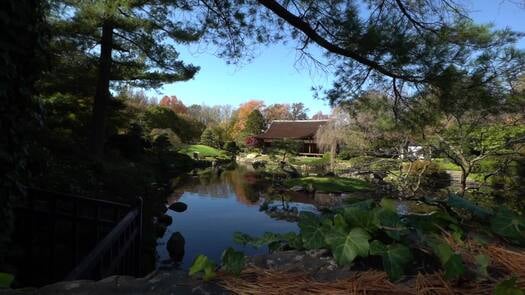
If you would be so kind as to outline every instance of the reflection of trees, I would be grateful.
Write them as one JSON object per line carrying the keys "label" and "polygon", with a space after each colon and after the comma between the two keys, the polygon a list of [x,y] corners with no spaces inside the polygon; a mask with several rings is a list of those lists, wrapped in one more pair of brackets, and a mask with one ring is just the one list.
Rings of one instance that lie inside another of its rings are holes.
{"label": "reflection of trees", "polygon": [[184,192],[188,192],[200,195],[223,198],[227,197],[234,194],[239,202],[246,205],[252,205],[258,202],[260,196],[260,192],[265,191],[266,187],[265,184],[260,182],[255,172],[250,172],[243,169],[226,170],[219,174],[216,170],[210,169],[199,173],[199,177],[188,178],[181,181],[182,185],[173,193],[167,199],[168,205],[178,201]]}
{"label": "reflection of trees", "polygon": [[232,186],[238,201],[243,204],[248,205],[253,205],[259,200],[259,196],[260,188],[257,187],[257,181],[256,176],[254,172],[250,172],[244,171],[240,169],[230,171],[226,171],[223,175],[224,179],[228,181]]}

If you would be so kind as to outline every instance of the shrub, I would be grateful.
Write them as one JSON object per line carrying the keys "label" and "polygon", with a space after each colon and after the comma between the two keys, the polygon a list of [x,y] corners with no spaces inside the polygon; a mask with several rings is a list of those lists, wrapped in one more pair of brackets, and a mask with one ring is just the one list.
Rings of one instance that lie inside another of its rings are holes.
{"label": "shrub", "polygon": [[229,141],[225,143],[223,149],[229,154],[231,158],[233,158],[238,154],[240,150],[236,143],[233,141]]}
{"label": "shrub", "polygon": [[259,139],[254,136],[249,136],[245,138],[245,143],[247,147],[252,148],[257,148],[261,147],[262,143]]}
{"label": "shrub", "polygon": [[444,171],[440,169],[439,165],[430,161],[418,160],[413,163],[408,172],[410,180],[414,182],[418,181],[419,177],[421,177],[421,181],[420,188],[424,190],[436,190],[444,188],[450,185],[450,175]]}
{"label": "shrub", "polygon": [[167,128],[168,129],[153,129],[150,134],[151,141],[154,147],[168,149],[179,149],[182,143],[180,139],[171,129]]}

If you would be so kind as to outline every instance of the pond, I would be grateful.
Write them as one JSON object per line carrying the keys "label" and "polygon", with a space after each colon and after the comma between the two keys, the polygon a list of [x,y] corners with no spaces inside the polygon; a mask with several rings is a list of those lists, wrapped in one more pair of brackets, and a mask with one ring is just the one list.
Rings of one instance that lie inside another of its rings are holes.
{"label": "pond", "polygon": [[[240,232],[255,236],[259,236],[266,232],[284,233],[298,231],[297,223],[292,219],[275,213],[285,208],[292,216],[301,211],[317,211],[318,205],[313,197],[298,194],[284,197],[271,202],[267,192],[270,185],[259,182],[256,173],[241,167],[234,170],[218,172],[210,171],[185,180],[167,199],[168,205],[181,201],[187,205],[187,209],[183,212],[176,212],[172,210],[167,210],[166,215],[171,217],[170,223],[166,228],[164,233],[157,241],[157,268],[189,268],[197,255],[204,254],[218,263],[223,250],[230,246],[249,255],[267,252],[266,248],[256,249],[250,246],[242,246],[234,243],[233,236],[235,232]],[[271,210],[260,210],[263,204]]]}

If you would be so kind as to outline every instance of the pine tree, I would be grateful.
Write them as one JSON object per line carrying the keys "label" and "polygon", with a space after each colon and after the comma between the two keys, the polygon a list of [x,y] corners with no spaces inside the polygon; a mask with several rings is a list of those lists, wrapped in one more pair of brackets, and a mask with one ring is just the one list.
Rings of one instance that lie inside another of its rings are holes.
{"label": "pine tree", "polygon": [[220,138],[216,131],[212,128],[208,127],[203,132],[201,136],[200,142],[201,144],[213,147],[220,148],[221,146],[220,142]]}
{"label": "pine tree", "polygon": [[254,109],[249,115],[246,121],[246,125],[244,131],[245,134],[250,135],[255,135],[259,134],[264,130],[266,125],[264,117],[261,112],[257,109]]}
{"label": "pine tree", "polygon": [[[110,1],[106,0],[84,1],[54,1],[51,23],[54,38],[53,43],[75,49],[74,54],[82,57],[81,61],[87,64],[86,72],[96,79],[92,120],[92,134],[90,140],[90,145],[94,154],[99,156],[103,153],[108,107],[111,96],[110,85],[116,82],[128,82],[134,86],[151,87],[158,87],[164,83],[191,79],[198,70],[197,66],[187,65],[178,59],[178,54],[173,43],[187,43],[199,40],[202,29],[189,23],[182,24],[171,19],[170,15],[176,8],[176,4],[170,4],[163,1],[144,1],[126,0]],[[69,53],[61,51],[64,56]]]}

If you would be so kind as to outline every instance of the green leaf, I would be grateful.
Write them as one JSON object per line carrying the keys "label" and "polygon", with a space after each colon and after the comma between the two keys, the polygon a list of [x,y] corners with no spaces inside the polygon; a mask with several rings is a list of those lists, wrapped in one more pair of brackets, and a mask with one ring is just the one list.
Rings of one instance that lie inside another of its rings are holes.
{"label": "green leaf", "polygon": [[406,226],[402,222],[398,214],[390,211],[383,208],[378,208],[380,209],[375,210],[375,221],[377,227],[383,229],[388,236],[393,239],[397,241],[401,240],[401,237],[407,234],[408,230]]}
{"label": "green leaf", "polygon": [[223,251],[221,258],[222,262],[222,264],[227,272],[237,275],[239,275],[243,268],[245,264],[245,256],[243,252],[237,251],[230,247]]}
{"label": "green leaf", "polygon": [[481,276],[485,277],[489,276],[488,275],[487,269],[490,264],[490,258],[487,256],[482,254],[478,254],[480,255],[475,256],[476,265],[478,266],[479,272],[478,272]]}
{"label": "green leaf", "polygon": [[198,273],[203,272],[203,278],[206,282],[214,277],[215,277],[215,265],[207,256],[203,255],[198,255],[195,259],[189,271],[189,275],[192,276],[196,275]]}
{"label": "green leaf", "polygon": [[439,259],[441,264],[445,271],[445,278],[450,279],[457,279],[465,272],[465,268],[462,259],[460,255],[455,253],[451,247],[439,237],[435,235],[426,237],[426,242],[431,248],[434,253]]}
{"label": "green leaf", "polygon": [[488,209],[481,207],[470,201],[462,197],[455,195],[449,195],[447,202],[448,205],[455,208],[462,209],[469,211],[471,214],[480,219],[484,219],[489,218],[492,214],[492,212]]}
{"label": "green leaf", "polygon": [[366,210],[361,208],[355,207],[346,207],[343,212],[344,217],[350,227],[355,228],[353,227],[358,227],[362,228],[371,233],[377,230],[377,223],[376,216],[372,213],[375,211],[370,210]]}
{"label": "green leaf", "polygon": [[290,232],[282,235],[283,240],[287,242],[289,247],[293,248],[294,249],[302,249],[303,247],[301,236],[293,232]]}
{"label": "green leaf", "polygon": [[255,239],[247,234],[240,232],[235,232],[234,235],[233,239],[235,243],[242,245],[244,245],[251,244],[254,240]]}
{"label": "green leaf", "polygon": [[358,208],[363,210],[367,210],[371,209],[374,202],[372,199],[367,199],[365,200],[356,202],[349,204],[348,203],[348,207]]}
{"label": "green leaf", "polygon": [[452,254],[452,255],[447,261],[444,266],[445,271],[444,275],[446,279],[457,279],[465,272],[465,268],[461,257],[459,254]]}
{"label": "green leaf", "polygon": [[386,198],[382,198],[380,202],[380,206],[386,210],[396,213],[397,211],[396,207],[395,200],[390,199]]}
{"label": "green leaf", "polygon": [[498,235],[520,245],[525,245],[525,218],[516,214],[512,211],[504,207],[499,209],[495,215],[490,219],[491,227],[492,231]]}
{"label": "green leaf", "polygon": [[338,231],[333,231],[326,234],[326,241],[330,246],[333,255],[337,263],[341,265],[345,264],[349,264],[354,260],[356,256],[367,257],[370,248],[368,241],[371,238],[365,230],[361,228],[353,228],[348,234]]}
{"label": "green leaf", "polygon": [[382,242],[377,240],[373,240],[370,244],[370,255],[381,255],[386,251],[386,247]]}
{"label": "green leaf", "polygon": [[503,281],[497,284],[494,290],[494,295],[524,295],[525,293],[524,291],[517,286],[515,277],[512,278],[504,281]]}
{"label": "green leaf", "polygon": [[345,218],[340,214],[335,214],[333,220],[334,226],[342,230],[346,230],[348,229],[348,225],[346,222]]}
{"label": "green leaf", "polygon": [[299,226],[301,230],[301,235],[303,246],[307,249],[318,249],[326,246],[323,230],[324,229],[319,221],[316,216],[312,216],[309,214],[301,214],[301,218],[299,222]]}
{"label": "green leaf", "polygon": [[14,276],[12,274],[8,273],[0,273],[0,288],[10,288],[11,285],[14,280]]}
{"label": "green leaf", "polygon": [[395,281],[399,279],[404,273],[405,268],[409,263],[412,259],[412,255],[409,248],[401,244],[394,244],[386,246],[386,251],[382,254],[382,258],[384,270],[388,273],[390,280]]}
{"label": "green leaf", "polygon": [[390,280],[395,281],[399,279],[404,273],[406,266],[412,259],[412,255],[409,248],[401,244],[397,244],[385,245],[381,242],[377,240],[373,240],[370,245],[370,255],[378,255],[382,257],[382,261],[384,270],[388,273]]}

